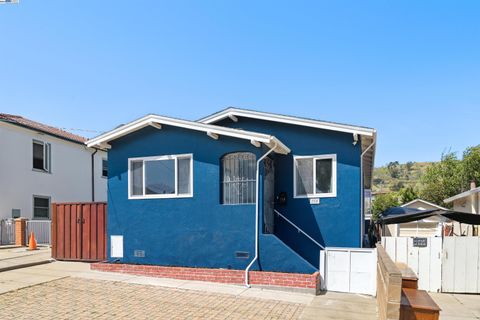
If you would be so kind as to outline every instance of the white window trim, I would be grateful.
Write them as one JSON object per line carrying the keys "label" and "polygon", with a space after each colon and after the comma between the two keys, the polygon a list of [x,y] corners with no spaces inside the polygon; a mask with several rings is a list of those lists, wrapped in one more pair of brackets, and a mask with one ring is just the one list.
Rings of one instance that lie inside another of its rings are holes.
{"label": "white window trim", "polygon": [[[47,142],[36,139],[33,139],[33,141],[32,148],[34,143],[43,146],[43,169],[34,168],[32,162],[32,170],[34,171],[47,173],[51,173],[51,144]],[[34,155],[33,154],[33,148],[32,150],[32,160]]]}
{"label": "white window trim", "polygon": [[[337,196],[337,154],[326,154],[324,155],[319,155],[297,156],[293,156],[293,178],[294,198],[331,198]],[[312,159],[313,165],[313,189],[314,193],[305,195],[297,195],[296,184],[297,178],[296,167],[296,163],[297,159]],[[332,159],[332,193],[316,193],[316,168],[315,161],[321,159]]]}
{"label": "white window trim", "polygon": [[[102,158],[101,161],[101,178],[103,178],[107,179],[108,177],[108,162],[107,158]],[[107,161],[107,173],[106,177],[104,174],[103,176],[103,162],[106,161]]]}
{"label": "white window trim", "polygon": [[[128,158],[128,199],[134,200],[139,199],[157,199],[180,198],[186,198],[193,197],[193,154],[182,154],[170,155],[156,156],[144,157]],[[169,194],[147,195],[145,193],[145,166],[144,163],[142,167],[143,173],[143,182],[142,186],[143,190],[143,195],[132,195],[131,180],[131,163],[135,161],[154,161],[157,160],[175,160],[175,194]],[[178,194],[178,158],[190,158],[190,186],[191,186],[189,194]]]}

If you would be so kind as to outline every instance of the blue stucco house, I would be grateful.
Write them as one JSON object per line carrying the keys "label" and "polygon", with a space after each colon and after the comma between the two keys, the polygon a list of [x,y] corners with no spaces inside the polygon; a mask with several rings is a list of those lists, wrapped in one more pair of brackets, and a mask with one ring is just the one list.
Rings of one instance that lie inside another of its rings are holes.
{"label": "blue stucco house", "polygon": [[107,232],[109,239],[108,260],[134,264],[271,271],[300,273],[311,273],[318,270],[320,249],[324,247],[361,247],[364,230],[364,191],[370,188],[375,150],[376,130],[369,128],[234,108],[229,108],[197,121],[189,121],[154,115],[148,115],[90,140],[86,145],[108,148],[108,209]]}

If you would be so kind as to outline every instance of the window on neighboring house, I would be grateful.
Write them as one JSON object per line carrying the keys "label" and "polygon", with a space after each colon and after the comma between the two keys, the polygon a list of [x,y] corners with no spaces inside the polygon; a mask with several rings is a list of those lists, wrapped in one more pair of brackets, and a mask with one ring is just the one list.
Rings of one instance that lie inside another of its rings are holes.
{"label": "window on neighboring house", "polygon": [[33,169],[39,170],[47,172],[51,172],[51,147],[50,143],[46,143],[38,140],[33,140]]}
{"label": "window on neighboring house", "polygon": [[336,155],[321,155],[317,156],[300,156],[294,157],[294,196],[297,198],[312,197],[336,197]]}
{"label": "window on neighboring house", "polygon": [[107,178],[108,176],[108,163],[107,159],[102,159],[102,177]]}
{"label": "window on neighboring house", "polygon": [[255,191],[256,179],[256,158],[253,153],[243,152],[236,153],[231,153],[222,157],[222,204],[254,204],[256,197]]}
{"label": "window on neighboring house", "polygon": [[40,196],[34,196],[33,199],[33,218],[36,219],[49,219],[50,215],[50,197]]}
{"label": "window on neighboring house", "polygon": [[174,155],[129,159],[129,197],[133,199],[138,198],[164,198],[187,197],[193,196],[193,169],[192,154],[185,155]]}

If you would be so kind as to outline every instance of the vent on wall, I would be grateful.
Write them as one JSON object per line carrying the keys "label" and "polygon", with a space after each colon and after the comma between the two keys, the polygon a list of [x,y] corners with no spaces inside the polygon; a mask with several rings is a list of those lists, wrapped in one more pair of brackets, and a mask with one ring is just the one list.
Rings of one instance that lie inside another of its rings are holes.
{"label": "vent on wall", "polygon": [[141,257],[141,258],[145,257],[145,251],[143,250],[134,250],[134,257]]}
{"label": "vent on wall", "polygon": [[249,257],[249,252],[240,251],[236,251],[235,253],[235,257],[241,259],[248,259]]}
{"label": "vent on wall", "polygon": [[21,214],[21,210],[19,209],[12,209],[12,218],[20,218]]}

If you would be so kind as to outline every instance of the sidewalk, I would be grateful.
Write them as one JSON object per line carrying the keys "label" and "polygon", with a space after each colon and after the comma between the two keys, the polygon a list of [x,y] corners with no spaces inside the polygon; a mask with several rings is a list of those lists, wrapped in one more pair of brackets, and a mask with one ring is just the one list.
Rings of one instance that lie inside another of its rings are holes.
{"label": "sidewalk", "polygon": [[0,249],[0,272],[22,268],[51,262],[51,251],[49,247],[45,246],[39,246],[37,250],[33,251],[29,251],[24,247],[7,246]]}
{"label": "sidewalk", "polygon": [[101,280],[135,284],[192,290],[216,293],[230,294],[237,296],[268,299],[294,303],[308,304],[313,300],[314,296],[309,294],[287,292],[257,288],[247,288],[241,285],[233,285],[195,281],[158,278],[115,273],[91,271],[89,263],[56,261],[51,263],[0,273],[0,294],[13,290],[19,289],[67,277],[71,277],[96,280]]}
{"label": "sidewalk", "polygon": [[143,285],[150,287],[154,286],[184,290],[188,290],[218,294],[225,294],[240,298],[250,298],[279,301],[289,303],[299,304],[304,306],[303,312],[300,318],[308,320],[313,319],[323,320],[334,319],[346,320],[351,319],[376,319],[375,297],[329,292],[323,295],[315,296],[308,294],[265,289],[261,288],[246,288],[245,286],[194,281],[149,277],[115,273],[92,271],[88,263],[55,261],[57,262],[0,273],[0,294],[10,291],[69,277],[86,280],[97,280],[110,281],[112,284],[116,282],[119,289],[123,286],[129,284]]}
{"label": "sidewalk", "polygon": [[440,316],[442,320],[469,320],[480,319],[480,295],[476,294],[462,294],[440,293],[429,293],[434,300],[439,306],[442,310]]}

